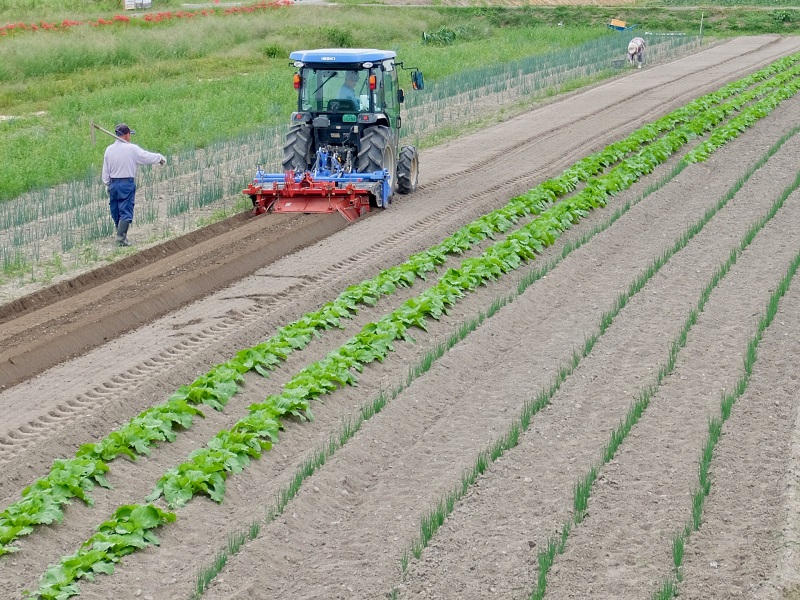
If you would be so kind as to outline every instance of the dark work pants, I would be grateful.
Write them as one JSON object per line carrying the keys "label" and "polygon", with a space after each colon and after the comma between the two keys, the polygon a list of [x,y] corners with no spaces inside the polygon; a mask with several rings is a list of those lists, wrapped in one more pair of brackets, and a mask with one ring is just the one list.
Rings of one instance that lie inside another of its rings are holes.
{"label": "dark work pants", "polygon": [[116,228],[121,220],[131,222],[133,221],[136,187],[134,178],[122,178],[120,179],[112,179],[109,186],[110,210],[112,218]]}

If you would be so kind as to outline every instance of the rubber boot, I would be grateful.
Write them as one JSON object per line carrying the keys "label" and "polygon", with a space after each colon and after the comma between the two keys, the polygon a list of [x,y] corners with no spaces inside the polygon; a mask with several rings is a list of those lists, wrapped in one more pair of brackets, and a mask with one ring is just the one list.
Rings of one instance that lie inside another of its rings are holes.
{"label": "rubber boot", "polygon": [[127,221],[120,220],[118,225],[117,230],[116,240],[117,246],[124,247],[132,246],[131,245],[127,238],[127,232],[131,222]]}

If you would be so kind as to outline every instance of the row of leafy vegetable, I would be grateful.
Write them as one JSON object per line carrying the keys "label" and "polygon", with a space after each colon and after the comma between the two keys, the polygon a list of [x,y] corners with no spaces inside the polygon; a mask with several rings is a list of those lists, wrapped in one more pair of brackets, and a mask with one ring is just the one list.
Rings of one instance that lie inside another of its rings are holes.
{"label": "row of leafy vegetable", "polygon": [[[303,349],[316,334],[333,327],[342,327],[340,319],[353,318],[360,305],[375,305],[381,296],[391,294],[400,286],[407,287],[444,264],[448,256],[465,252],[477,244],[509,229],[523,216],[541,214],[542,210],[607,168],[651,143],[658,135],[713,109],[727,113],[781,85],[795,73],[791,68],[800,58],[792,55],[760,71],[700,98],[633,133],[629,137],[579,161],[556,178],[546,181],[519,198],[463,227],[436,246],[412,256],[406,262],[383,271],[374,278],[348,288],[333,301],[280,329],[269,341],[241,351],[230,361],[216,366],[190,384],[179,388],[165,403],[148,409],[99,442],[83,445],[72,459],[56,460],[49,474],[23,490],[21,499],[0,513],[0,555],[15,551],[12,543],[21,536],[31,533],[35,526],[62,521],[64,506],[76,497],[91,506],[93,502],[90,492],[96,485],[110,487],[104,475],[109,471],[108,462],[122,454],[135,460],[136,455],[148,455],[155,441],[174,441],[177,430],[191,427],[194,417],[204,415],[197,407],[200,403],[220,411],[239,388],[243,373],[253,370],[264,376],[295,350]],[[720,106],[722,101],[738,94],[736,101]],[[766,82],[745,92],[758,81]]]}
{"label": "row of leafy vegetable", "polygon": [[[559,198],[575,189],[579,181],[585,181],[655,139],[659,133],[670,130],[723,100],[738,93],[742,103],[783,83],[787,67],[797,62],[798,57],[788,57],[752,75],[698,99],[632,134],[627,138],[578,162],[559,177],[547,181],[518,199],[464,227],[430,250],[413,255],[404,263],[381,272],[377,277],[347,289],[334,301],[282,328],[268,341],[238,353],[234,359],[215,367],[189,385],[181,387],[166,403],[148,409],[99,442],[82,446],[74,459],[55,461],[50,473],[22,492],[23,499],[0,513],[0,555],[14,550],[10,544],[20,536],[31,532],[34,525],[47,524],[63,519],[63,506],[76,497],[91,505],[93,500],[88,493],[95,485],[108,486],[105,476],[109,469],[107,463],[123,453],[135,460],[136,454],[147,455],[154,441],[174,441],[177,428],[190,428],[194,417],[203,414],[195,405],[203,404],[219,411],[237,391],[244,372],[254,370],[265,376],[277,364],[295,350],[304,348],[314,336],[329,328],[339,326],[341,318],[351,318],[361,305],[374,305],[382,295],[390,294],[399,286],[409,286],[445,262],[447,255],[463,252],[495,234],[504,232],[523,216],[538,213]],[[776,77],[745,94],[741,93],[754,83],[771,77],[777,73]]]}
{"label": "row of leafy vegetable", "polygon": [[[459,269],[449,269],[435,285],[376,322],[367,324],[360,333],[321,360],[306,367],[286,384],[283,392],[249,407],[249,414],[230,429],[219,432],[206,447],[192,452],[186,462],[168,471],[159,481],[146,501],[151,502],[163,495],[170,508],[181,507],[196,494],[203,493],[220,503],[224,495],[226,478],[231,474],[240,472],[275,441],[283,418],[289,415],[304,418],[310,415],[310,403],[321,396],[356,381],[358,372],[371,362],[386,359],[395,341],[409,339],[411,327],[425,329],[426,319],[437,319],[472,290],[515,269],[558,238],[560,234],[594,208],[604,206],[609,197],[629,187],[642,175],[649,173],[690,140],[705,131],[715,130],[710,138],[688,154],[685,159],[690,162],[704,159],[711,152],[736,136],[800,89],[800,79],[785,71],[780,85],[760,101],[748,107],[723,127],[716,128],[721,121],[747,101],[740,99],[723,105],[680,126],[636,155],[624,160],[605,175],[588,181],[583,190],[541,212],[539,217],[487,249],[482,256],[464,260]],[[81,578],[91,579],[96,572],[112,572],[114,564],[127,554],[157,542],[151,530],[174,519],[175,515],[150,504],[123,506],[73,555],[47,570],[37,594],[40,598],[66,598],[78,593],[76,581]],[[512,200],[509,204],[530,202],[529,193]],[[133,514],[141,515],[134,524],[130,518]],[[268,369],[274,363],[257,363]]]}

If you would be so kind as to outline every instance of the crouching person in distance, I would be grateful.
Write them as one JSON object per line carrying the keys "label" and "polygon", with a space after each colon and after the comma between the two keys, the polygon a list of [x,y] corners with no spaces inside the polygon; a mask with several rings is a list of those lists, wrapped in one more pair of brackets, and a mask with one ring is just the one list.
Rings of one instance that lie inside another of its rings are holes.
{"label": "crouching person in distance", "polygon": [[640,37],[635,37],[630,42],[628,46],[628,59],[630,64],[633,65],[638,58],[638,68],[641,68],[644,50],[646,45],[644,39]]}
{"label": "crouching person in distance", "polygon": [[166,159],[163,155],[146,151],[130,141],[130,136],[135,133],[126,124],[122,123],[115,127],[115,134],[118,139],[105,150],[102,172],[102,181],[108,190],[110,211],[116,230],[116,242],[118,246],[130,246],[127,236],[128,229],[133,220],[136,188],[135,181],[138,165],[143,164],[166,164]]}

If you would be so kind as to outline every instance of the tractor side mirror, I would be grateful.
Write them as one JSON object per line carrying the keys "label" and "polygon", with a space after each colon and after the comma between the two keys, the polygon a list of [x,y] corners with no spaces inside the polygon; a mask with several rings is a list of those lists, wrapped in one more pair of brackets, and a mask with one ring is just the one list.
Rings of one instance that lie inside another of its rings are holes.
{"label": "tractor side mirror", "polygon": [[424,81],[422,72],[418,71],[413,71],[411,75],[412,85],[414,90],[420,90],[424,89]]}
{"label": "tractor side mirror", "polygon": [[398,89],[397,96],[398,101],[399,103],[403,103],[404,101],[404,93],[403,89]]}

